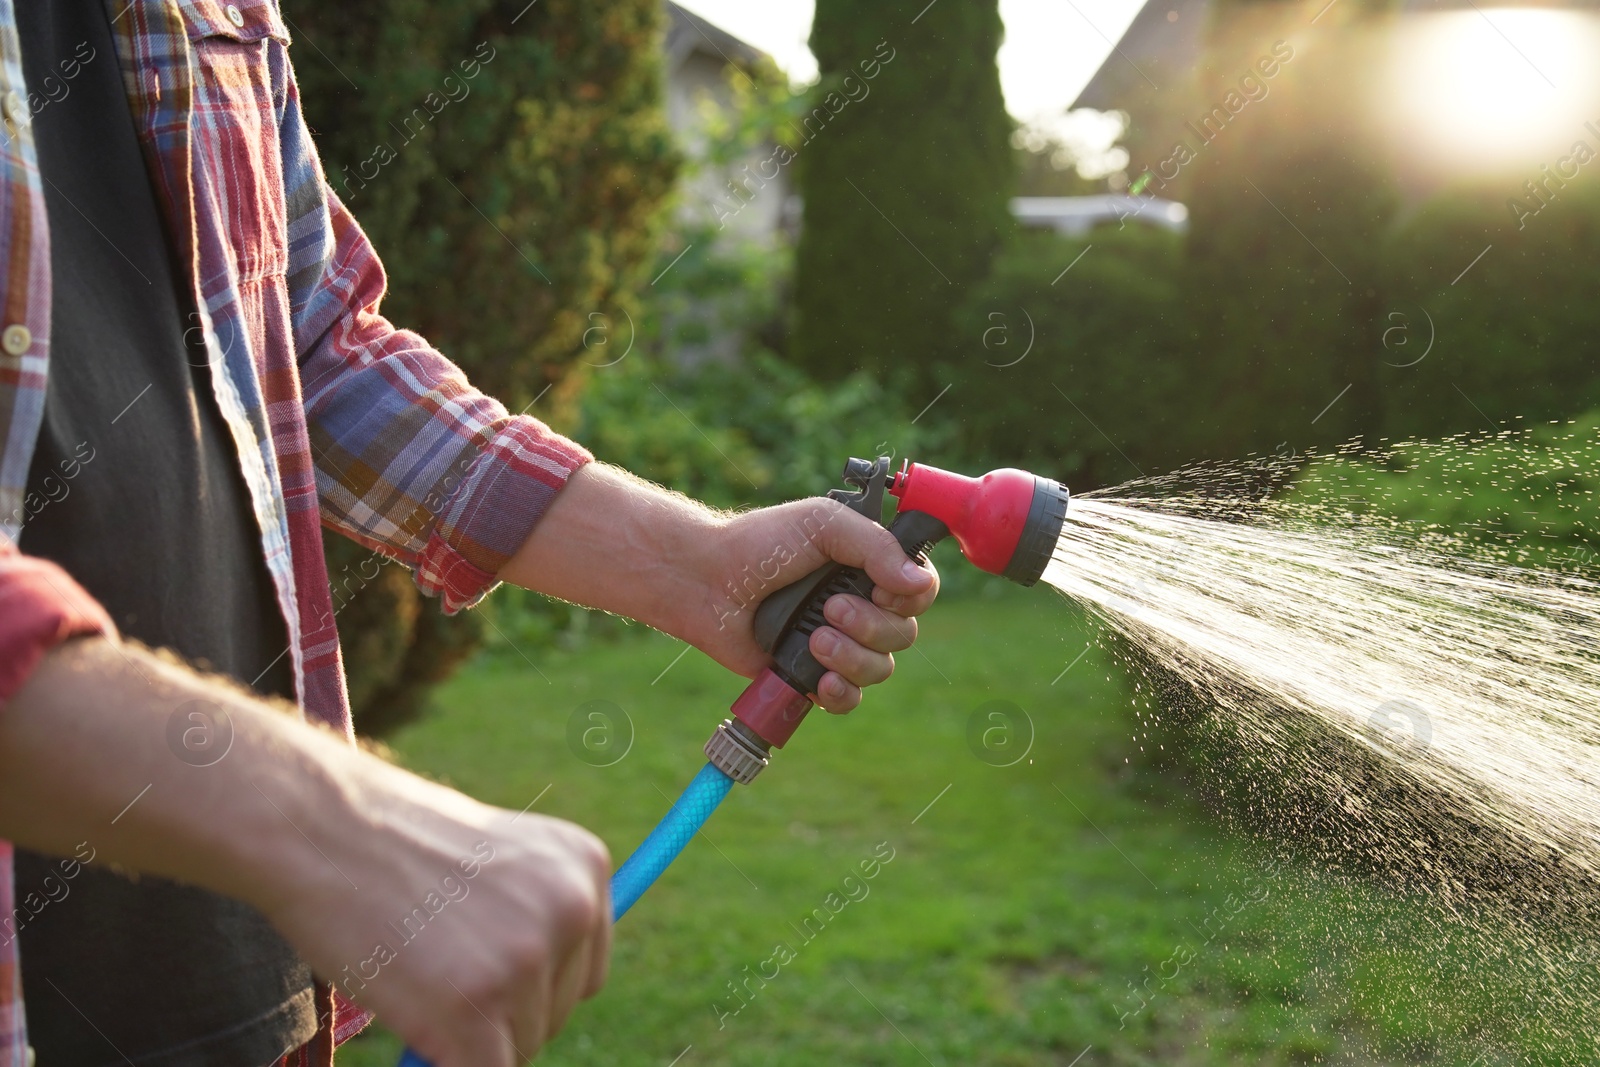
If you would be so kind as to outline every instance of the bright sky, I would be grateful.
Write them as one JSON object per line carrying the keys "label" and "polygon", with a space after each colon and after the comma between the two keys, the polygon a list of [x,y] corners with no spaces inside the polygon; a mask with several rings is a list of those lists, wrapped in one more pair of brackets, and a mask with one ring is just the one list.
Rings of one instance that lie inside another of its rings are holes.
{"label": "bright sky", "polygon": [[[1145,0],[999,0],[1007,37],[999,52],[1000,76],[1009,111],[1024,122],[1057,115],[1071,104],[1140,9]],[[678,0],[684,7],[773,56],[795,82],[810,82],[816,75],[816,64],[807,46],[814,0]]]}

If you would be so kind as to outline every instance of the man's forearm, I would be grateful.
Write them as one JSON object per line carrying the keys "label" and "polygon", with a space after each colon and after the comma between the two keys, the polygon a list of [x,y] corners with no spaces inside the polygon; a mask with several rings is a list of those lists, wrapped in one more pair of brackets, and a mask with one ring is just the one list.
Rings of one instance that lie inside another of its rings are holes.
{"label": "man's forearm", "polygon": [[140,648],[87,637],[67,642],[49,654],[0,713],[0,837],[43,852],[67,856],[86,840],[101,860],[199,885],[267,907],[274,888],[296,877],[317,877],[308,859],[313,840],[350,811],[340,779],[359,754],[340,738],[309,727],[228,685],[215,682]]}
{"label": "man's forearm", "polygon": [[[604,981],[610,938],[607,850],[594,836],[560,819],[496,809],[393,766],[224,683],[215,682],[139,648],[84,637],[56,647],[0,711],[0,836],[41,851],[168,877],[245,900],[267,915],[317,975],[379,1014],[440,1067],[511,1063],[514,1047],[535,1050],[562,1025],[578,998],[593,995]],[[16,932],[0,915],[0,938]]]}
{"label": "man's forearm", "polygon": [[718,534],[726,520],[721,514],[686,497],[645,482],[617,468],[594,461],[578,470],[559,494],[530,537],[499,573],[503,580],[562,599],[628,616],[688,640],[695,636],[682,624],[690,618],[712,615],[708,577],[713,572]]}
{"label": "man's forearm", "polygon": [[812,651],[826,671],[817,698],[828,710],[847,711],[860,701],[859,686],[881,683],[893,670],[892,652],[908,647],[916,633],[915,615],[926,609],[937,593],[936,575],[909,559],[886,528],[834,500],[813,498],[726,515],[596,462],[576,471],[498,577],[528,588],[637,619],[688,642],[729,669],[751,678],[771,662],[753,632],[754,609],[770,594],[830,561],[864,569],[875,585],[870,601],[844,593],[830,598],[825,608],[826,624],[811,632]]}

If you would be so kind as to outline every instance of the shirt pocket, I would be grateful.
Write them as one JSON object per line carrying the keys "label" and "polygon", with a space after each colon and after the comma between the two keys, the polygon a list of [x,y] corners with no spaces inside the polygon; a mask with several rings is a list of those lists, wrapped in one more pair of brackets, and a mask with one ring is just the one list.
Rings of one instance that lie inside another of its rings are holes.
{"label": "shirt pocket", "polygon": [[217,220],[240,282],[247,283],[285,273],[288,259],[285,195],[278,123],[286,89],[288,36],[275,0],[179,0],[192,55],[193,98],[190,125],[196,175],[195,196],[208,198],[211,217]]}

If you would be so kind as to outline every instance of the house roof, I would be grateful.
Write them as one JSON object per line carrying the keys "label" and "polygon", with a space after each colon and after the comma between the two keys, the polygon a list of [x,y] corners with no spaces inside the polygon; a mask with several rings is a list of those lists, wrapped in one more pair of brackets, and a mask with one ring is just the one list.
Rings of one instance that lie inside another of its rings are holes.
{"label": "house roof", "polygon": [[1210,0],[1147,0],[1097,72],[1080,93],[1072,106],[1108,110],[1126,107],[1130,97],[1149,85],[1148,78],[1155,77],[1160,81],[1158,72],[1183,70],[1191,67],[1200,59],[1211,6]]}
{"label": "house roof", "polygon": [[[1146,78],[1153,78],[1157,85],[1165,89],[1160,73],[1185,70],[1193,67],[1201,58],[1212,10],[1211,0],[1148,0],[1095,74],[1080,93],[1072,106],[1108,110],[1121,108],[1151,86]],[[1440,11],[1476,9],[1472,0],[1401,0],[1400,13],[1405,15]],[[1536,7],[1582,10],[1600,10],[1600,0],[1496,0],[1497,6]]]}
{"label": "house roof", "polygon": [[768,55],[671,0],[664,0],[668,21],[665,49],[669,71],[674,70],[692,56],[698,54],[730,64],[753,65]]}

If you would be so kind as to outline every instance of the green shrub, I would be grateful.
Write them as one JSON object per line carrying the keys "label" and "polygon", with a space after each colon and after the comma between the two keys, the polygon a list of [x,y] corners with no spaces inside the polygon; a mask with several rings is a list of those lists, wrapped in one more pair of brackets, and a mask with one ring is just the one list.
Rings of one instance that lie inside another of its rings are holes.
{"label": "green shrub", "polygon": [[[1537,214],[1523,217],[1521,229],[1507,204],[1508,187],[1457,190],[1436,196],[1395,232],[1386,247],[1384,289],[1408,344],[1384,348],[1380,380],[1384,402],[1383,432],[1390,437],[1433,436],[1522,418],[1529,423],[1566,418],[1600,405],[1600,364],[1593,353],[1600,333],[1600,302],[1595,301],[1589,264],[1600,247],[1600,181],[1582,173]],[[1420,357],[1429,337],[1434,346],[1423,361],[1406,366]],[[1536,209],[1539,202],[1523,194],[1521,202]]]}
{"label": "green shrub", "polygon": [[[599,457],[665,486],[720,507],[760,506],[822,493],[836,485],[847,457],[915,453],[927,442],[883,390],[864,373],[824,386],[764,351],[755,350],[737,366],[713,362],[680,369],[643,353],[592,374],[581,397],[578,434]],[[520,589],[502,588],[478,610],[495,624],[488,646],[510,655],[556,643],[573,644],[589,634],[614,632],[620,624],[601,615],[574,609]]]}
{"label": "green shrub", "polygon": [[[903,454],[930,439],[912,431],[896,400],[863,373],[822,385],[773,353],[784,348],[795,255],[786,238],[748,239],[701,206],[680,216],[673,239],[658,255],[644,307],[631,317],[604,316],[593,319],[572,381],[571,431],[602,459],[715,506],[730,508],[764,505],[821,493],[836,484],[845,459],[852,455]],[[688,163],[690,173],[738,174],[739,164],[787,137],[786,127],[803,101],[758,69],[752,78],[730,75],[731,107],[702,100],[705,139]],[[513,660],[555,645],[573,647],[591,638],[615,635],[624,625],[621,620],[506,587],[478,609],[489,627],[488,648]],[[774,195],[746,188],[743,195]]]}
{"label": "green shrub", "polygon": [[[661,8],[651,0],[616,0],[600,5],[551,0],[532,6],[512,0],[461,0],[447,4],[394,0],[358,6],[289,1],[285,6],[300,35],[296,55],[305,107],[334,189],[348,202],[385,260],[390,282],[385,308],[396,321],[419,330],[462,366],[482,388],[519,409],[581,356],[588,312],[632,303],[651,276],[665,202],[673,189],[680,163],[661,105]],[[394,157],[365,181],[384,147]],[[460,64],[477,59],[477,75],[466,80]]]}
{"label": "green shrub", "polygon": [[1181,443],[1193,438],[1187,424],[1195,416],[1188,389],[1188,353],[1182,342],[1184,311],[1180,288],[1182,244],[1180,236],[1130,221],[1097,229],[1082,241],[1037,233],[1022,234],[997,257],[992,274],[977,287],[955,316],[959,356],[941,365],[942,383],[952,386],[941,402],[943,418],[958,423],[959,451],[983,465],[1024,466],[1067,481],[1077,490],[1119,482],[1157,466],[1185,459]]}
{"label": "green shrub", "polygon": [[1294,501],[1338,515],[1374,516],[1402,521],[1423,540],[1443,540],[1450,548],[1523,565],[1600,575],[1600,516],[1593,501],[1600,492],[1600,411],[1593,411],[1573,421],[1531,426],[1491,437],[1463,435],[1439,441],[1406,441],[1375,456],[1339,455],[1309,465],[1293,486]]}
{"label": "green shrub", "polygon": [[905,421],[876,384],[861,374],[830,386],[817,385],[795,368],[759,350],[735,366],[713,363],[685,371],[643,358],[593,377],[583,397],[580,432],[597,454],[652,480],[718,506],[762,505],[818,493],[834,484],[846,458],[852,454],[873,454],[881,443],[893,448],[909,438],[896,430]]}
{"label": "green shrub", "polygon": [[[384,311],[398,324],[418,330],[463,367],[476,383],[517,411],[558,381],[581,354],[590,313],[637,313],[637,295],[649,281],[663,206],[674,184],[677,162],[661,104],[661,7],[653,0],[615,0],[599,6],[572,0],[461,0],[449,4],[393,0],[357,5],[285,0],[304,106],[333,188],[346,200],[384,259],[390,281]],[[351,585],[338,616],[358,730],[383,733],[417,714],[428,691],[476,648],[482,621],[470,613],[447,619],[422,599],[398,568],[383,567],[381,578]],[[337,593],[347,575],[372,573],[371,554],[338,538],[328,538],[327,555]]]}
{"label": "green shrub", "polygon": [[1375,432],[1382,412],[1377,377],[1386,307],[1378,285],[1382,244],[1394,210],[1394,194],[1386,175],[1350,150],[1281,134],[1275,124],[1227,130],[1210,151],[1216,153],[1196,175],[1184,287],[1193,345],[1188,354],[1199,386],[1190,401],[1201,407],[1203,422],[1188,458],[1225,460],[1281,447],[1333,446],[1357,434]]}
{"label": "green shrub", "polygon": [[[1203,56],[1183,82],[1147,69],[1162,86],[1159,94],[1130,75],[1132,178],[1140,190],[1184,201],[1191,211],[1183,294],[1196,432],[1181,458],[1231,460],[1253,452],[1333,446],[1352,437],[1435,437],[1497,425],[1568,418],[1600,405],[1600,375],[1592,351],[1600,317],[1584,267],[1600,245],[1600,184],[1589,166],[1570,179],[1546,178],[1537,161],[1499,165],[1494,175],[1446,189],[1379,133],[1366,108],[1352,106],[1352,87],[1390,62],[1396,4],[1382,0],[1336,5],[1307,38],[1303,20],[1289,5],[1223,0],[1211,5]],[[1277,73],[1256,79],[1248,102],[1238,96],[1244,74],[1270,55]],[[1529,181],[1545,183],[1541,202],[1525,190]]]}
{"label": "green shrub", "polygon": [[917,15],[922,2],[861,4],[848,0],[818,0],[810,41],[823,77],[797,149],[805,211],[797,267],[795,360],[820,378],[839,379],[857,370],[926,387],[932,380],[927,366],[949,347],[952,309],[983,276],[1010,222],[1007,206],[1014,166],[995,57],[1002,33],[997,0],[935,5]]}
{"label": "green shrub", "polygon": [[1187,326],[1183,360],[1193,371],[1185,419],[1194,433],[1184,446],[1184,460],[1231,460],[1252,452],[1334,445],[1356,434],[1376,431],[1380,399],[1375,379],[1386,310],[1377,281],[1384,239],[1399,207],[1399,196],[1362,109],[1350,106],[1352,79],[1379,63],[1366,25],[1390,0],[1366,0],[1337,7],[1307,38],[1304,23],[1287,5],[1220,0],[1208,9],[1203,53],[1181,80],[1156,73],[1162,92],[1140,88],[1129,106],[1134,112],[1133,183],[1147,193],[1180,200],[1190,208],[1183,285]]}

